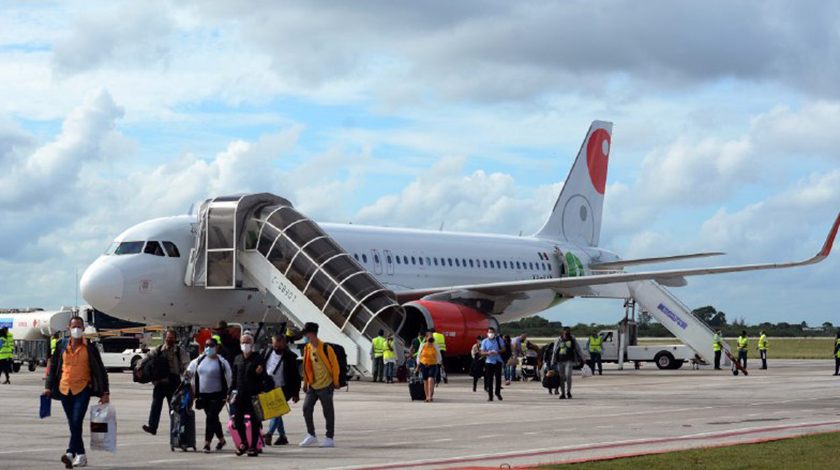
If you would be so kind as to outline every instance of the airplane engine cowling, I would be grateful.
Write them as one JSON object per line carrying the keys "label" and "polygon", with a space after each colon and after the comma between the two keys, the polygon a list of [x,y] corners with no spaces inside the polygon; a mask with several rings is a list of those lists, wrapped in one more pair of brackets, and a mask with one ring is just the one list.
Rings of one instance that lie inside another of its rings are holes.
{"label": "airplane engine cowling", "polygon": [[404,305],[409,318],[417,318],[422,315],[426,328],[435,328],[437,332],[444,334],[446,340],[447,356],[468,356],[478,334],[485,337],[488,327],[499,328],[497,320],[485,313],[466,306],[449,302],[420,300],[408,303]]}

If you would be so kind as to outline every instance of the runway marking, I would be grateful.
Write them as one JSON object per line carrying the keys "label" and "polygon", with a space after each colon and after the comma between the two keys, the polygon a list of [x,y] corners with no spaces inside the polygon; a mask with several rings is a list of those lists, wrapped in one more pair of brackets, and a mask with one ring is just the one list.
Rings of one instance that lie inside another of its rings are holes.
{"label": "runway marking", "polygon": [[492,434],[494,435],[490,435],[478,436],[477,439],[488,439],[497,437],[501,437],[504,435],[496,434]]}
{"label": "runway marking", "polygon": [[[66,447],[55,447],[51,448],[42,448],[30,449],[12,450],[8,450],[0,451],[0,455],[5,454],[30,453],[35,452],[58,451],[62,451],[66,450]],[[143,446],[158,446],[162,445],[158,442],[153,443],[145,443],[117,444],[118,447],[125,447],[132,446],[130,447]]]}
{"label": "runway marking", "polygon": [[700,438],[715,439],[762,433],[827,426],[840,426],[840,421],[825,421],[764,428],[744,428],[715,433],[705,433],[685,435],[671,438],[662,438],[627,440],[601,443],[593,445],[575,445],[552,448],[534,449],[522,452],[517,451],[492,454],[481,454],[437,460],[419,460],[375,466],[356,466],[332,467],[326,470],[380,470],[411,467],[419,467],[456,464],[467,462],[494,460],[502,458],[520,458],[567,453],[577,451],[588,451],[622,447],[690,441]]}

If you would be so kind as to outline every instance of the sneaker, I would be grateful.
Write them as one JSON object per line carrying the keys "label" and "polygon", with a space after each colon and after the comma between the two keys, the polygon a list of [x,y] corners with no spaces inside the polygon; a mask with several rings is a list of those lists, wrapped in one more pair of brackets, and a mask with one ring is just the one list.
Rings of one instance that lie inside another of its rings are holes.
{"label": "sneaker", "polygon": [[226,445],[226,441],[220,441],[222,442],[218,442],[215,448],[217,451],[221,451],[225,446]]}
{"label": "sneaker", "polygon": [[334,440],[331,438],[326,438],[320,446],[320,447],[325,448],[330,448],[334,447]]}
{"label": "sneaker", "polygon": [[276,446],[283,445],[287,445],[289,442],[286,436],[284,435],[278,437],[274,444]]}
{"label": "sneaker", "polygon": [[311,435],[307,435],[305,439],[298,445],[301,447],[308,447],[315,446],[319,443],[317,437]]}
{"label": "sneaker", "polygon": [[568,399],[572,399],[573,398],[571,392],[570,392],[566,395],[568,395]]}
{"label": "sneaker", "polygon": [[264,434],[263,436],[263,440],[266,446],[271,446],[272,444],[272,436],[269,434]]}
{"label": "sneaker", "polygon": [[203,447],[203,453],[209,454],[210,452],[211,454],[211,448],[209,444],[208,444]]}
{"label": "sneaker", "polygon": [[75,458],[73,462],[73,467],[83,467],[87,466],[88,462],[85,454],[80,454],[75,457]]}
{"label": "sneaker", "polygon": [[152,429],[151,427],[147,425],[143,425],[142,427],[143,431],[154,436],[155,434],[156,436],[156,430]]}
{"label": "sneaker", "polygon": [[505,386],[510,386],[511,384],[512,383],[508,380],[505,381]]}
{"label": "sneaker", "polygon": [[74,457],[73,454],[68,452],[62,456],[60,460],[64,464],[66,469],[72,469],[73,467],[73,461]]}
{"label": "sneaker", "polygon": [[565,393],[563,394],[561,394],[559,398],[559,399],[563,400],[561,399],[566,399],[566,397]]}

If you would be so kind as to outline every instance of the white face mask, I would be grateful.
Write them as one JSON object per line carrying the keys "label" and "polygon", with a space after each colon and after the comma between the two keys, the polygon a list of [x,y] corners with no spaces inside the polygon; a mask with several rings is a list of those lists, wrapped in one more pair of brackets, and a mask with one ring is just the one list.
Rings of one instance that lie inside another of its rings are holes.
{"label": "white face mask", "polygon": [[488,338],[490,339],[494,339],[495,337],[495,333],[488,333]]}
{"label": "white face mask", "polygon": [[71,328],[71,329],[70,333],[72,338],[77,339],[81,338],[83,335],[83,329],[78,327],[74,327],[76,328]]}
{"label": "white face mask", "polygon": [[249,343],[244,343],[242,344],[241,345],[241,350],[244,352],[242,353],[249,354],[252,350],[252,345]]}

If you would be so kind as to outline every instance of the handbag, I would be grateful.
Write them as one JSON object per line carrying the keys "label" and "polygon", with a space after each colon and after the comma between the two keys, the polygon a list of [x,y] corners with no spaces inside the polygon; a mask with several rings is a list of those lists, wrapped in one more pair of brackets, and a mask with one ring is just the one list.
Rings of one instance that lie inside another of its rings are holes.
{"label": "handbag", "polygon": [[42,393],[40,400],[40,407],[39,414],[40,420],[51,416],[51,401],[52,401],[50,396]]}
{"label": "handbag", "polygon": [[251,398],[255,415],[261,421],[272,419],[276,417],[284,415],[290,412],[290,408],[281,387],[278,387],[268,392],[262,393]]}

